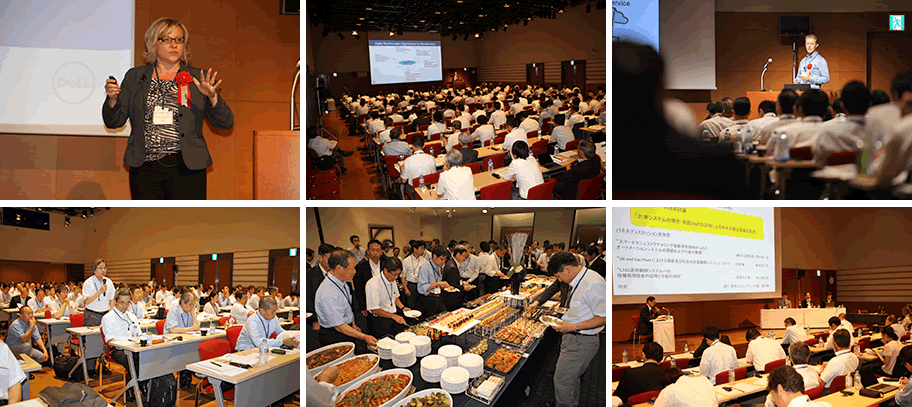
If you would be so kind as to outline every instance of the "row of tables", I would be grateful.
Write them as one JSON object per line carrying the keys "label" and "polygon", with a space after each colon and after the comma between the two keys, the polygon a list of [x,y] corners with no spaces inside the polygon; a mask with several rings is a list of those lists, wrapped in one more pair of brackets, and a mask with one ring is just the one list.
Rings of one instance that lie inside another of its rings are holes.
{"label": "row of tables", "polygon": [[[222,329],[202,336],[198,333],[166,334],[166,338],[181,338],[143,347],[138,344],[116,342],[112,345],[128,354],[129,365],[133,379],[113,400],[117,400],[126,389],[133,387],[136,395],[140,395],[139,382],[187,369],[207,377],[214,385],[214,389],[220,389],[219,384],[224,381],[235,385],[235,405],[256,405],[274,402],[300,389],[300,347],[283,355],[269,354],[273,357],[265,366],[255,366],[238,375],[228,376],[194,365],[200,361],[198,345],[208,339],[228,337]],[[82,366],[85,383],[88,387],[87,360],[103,356],[104,348],[99,327],[72,327],[68,319],[38,319],[37,324],[42,325],[49,338],[48,344],[67,342],[71,334],[78,336],[80,351],[79,361],[69,373]],[[139,327],[145,332],[157,334],[156,323],[146,319]],[[289,317],[300,308],[291,307],[278,310]],[[221,391],[215,392],[218,406],[224,407],[225,403]],[[139,365],[135,367],[132,357],[134,353],[139,355]],[[243,355],[258,352],[257,348],[237,353]],[[220,317],[214,317],[201,322],[217,322]],[[292,324],[290,318],[280,324],[287,327]],[[137,405],[143,406],[142,398],[137,396]],[[27,389],[22,393],[28,397]]]}

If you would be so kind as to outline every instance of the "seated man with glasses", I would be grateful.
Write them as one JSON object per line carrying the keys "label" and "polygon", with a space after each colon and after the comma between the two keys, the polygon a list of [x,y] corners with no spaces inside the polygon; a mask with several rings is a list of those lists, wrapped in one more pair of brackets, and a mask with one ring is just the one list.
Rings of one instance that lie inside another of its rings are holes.
{"label": "seated man with glasses", "polygon": [[[126,382],[130,382],[132,375],[130,369],[129,361],[124,351],[115,347],[110,342],[120,340],[125,340],[130,338],[130,330],[133,323],[138,323],[138,319],[130,310],[132,303],[132,296],[128,288],[118,288],[114,295],[115,301],[115,305],[114,309],[106,313],[102,319],[101,326],[104,333],[104,339],[111,347],[111,358],[123,366],[125,371]],[[128,402],[135,402],[135,397],[133,389],[129,389],[126,396]],[[133,353],[133,364],[135,368],[139,369],[139,353]],[[146,382],[142,382],[139,387],[143,387]]]}

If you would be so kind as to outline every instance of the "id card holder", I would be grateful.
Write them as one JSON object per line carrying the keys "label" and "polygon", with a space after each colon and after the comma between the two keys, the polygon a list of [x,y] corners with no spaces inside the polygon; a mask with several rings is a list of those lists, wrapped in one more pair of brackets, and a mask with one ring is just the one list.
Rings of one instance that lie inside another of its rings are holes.
{"label": "id card holder", "polygon": [[173,113],[170,109],[166,109],[160,106],[155,106],[153,116],[153,125],[173,125]]}

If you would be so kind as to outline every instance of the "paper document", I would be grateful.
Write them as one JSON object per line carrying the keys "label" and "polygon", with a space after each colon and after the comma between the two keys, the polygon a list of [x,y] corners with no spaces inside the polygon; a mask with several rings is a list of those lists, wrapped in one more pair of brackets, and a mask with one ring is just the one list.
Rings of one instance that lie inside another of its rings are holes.
{"label": "paper document", "polygon": [[278,335],[277,338],[278,340],[282,341],[287,338],[293,338],[298,342],[300,342],[300,331],[284,331],[283,333]]}
{"label": "paper document", "polygon": [[245,373],[245,369],[233,366],[226,363],[220,363],[216,361],[212,360],[207,361],[199,362],[194,365],[226,376],[234,376],[241,373]]}
{"label": "paper document", "polygon": [[747,393],[758,391],[763,388],[759,386],[743,382],[733,385],[732,387]]}

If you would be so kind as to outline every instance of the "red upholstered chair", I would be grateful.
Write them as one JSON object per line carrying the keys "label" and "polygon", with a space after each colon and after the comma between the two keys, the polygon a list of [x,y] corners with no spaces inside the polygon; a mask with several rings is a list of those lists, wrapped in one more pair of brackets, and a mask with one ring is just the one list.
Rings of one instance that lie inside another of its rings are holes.
{"label": "red upholstered chair", "polygon": [[827,341],[829,334],[829,332],[822,332],[815,335],[815,339],[821,340],[825,342]]}
{"label": "red upholstered chair", "polygon": [[567,142],[565,147],[565,151],[572,151],[577,149],[582,139],[574,139],[574,140]]}
{"label": "red upholstered chair", "polygon": [[[503,131],[499,131],[495,132],[495,139],[500,138],[505,138],[507,134],[507,131],[505,130],[501,130]],[[502,143],[503,141],[499,142]]]}
{"label": "red upholstered chair", "polygon": [[223,327],[224,327],[230,318],[231,317],[221,317],[218,322],[218,326]]}
{"label": "red upholstered chair", "polygon": [[425,145],[423,149],[424,153],[430,155],[435,156],[441,153],[442,148],[441,144],[434,143],[434,144]]}
{"label": "red upholstered chair", "polygon": [[[74,314],[70,316],[71,327],[75,328],[78,327],[82,327],[84,322],[84,314],[80,313],[81,314]],[[79,341],[77,335],[73,334],[70,339],[71,349],[79,349]]]}
{"label": "red upholstered chair", "polygon": [[293,320],[293,323],[297,325],[301,324],[300,323],[300,316],[295,316]]}
{"label": "red upholstered chair", "polygon": [[627,403],[631,405],[641,404],[647,402],[651,399],[657,397],[661,392],[661,390],[656,390],[652,391],[646,392],[635,395],[629,397]]}
{"label": "red upholstered chair", "polygon": [[858,340],[857,342],[858,346],[859,344],[860,352],[864,352],[866,349],[870,347],[871,337],[863,337]]}
{"label": "red upholstered chair", "polygon": [[552,131],[553,127],[553,124],[548,121],[551,119],[545,119],[545,121],[542,126],[542,133],[545,134],[550,135]]}
{"label": "red upholstered chair", "polygon": [[618,366],[620,367],[616,367],[612,368],[611,377],[612,382],[616,382],[620,381],[624,374],[630,367],[628,366]]}
{"label": "red upholstered chair", "polygon": [[359,122],[363,124],[366,121],[370,119],[370,115],[368,114],[363,114],[358,117]]}
{"label": "red upholstered chair", "polygon": [[338,175],[334,169],[329,169],[331,170],[327,170],[316,172],[312,172],[308,171],[307,178],[309,187],[312,187],[320,185],[331,182],[339,182]]}
{"label": "red upholstered chair", "polygon": [[528,190],[527,200],[551,200],[552,198],[554,188],[556,184],[556,180],[552,180],[542,184],[532,187]]}
{"label": "red upholstered chair", "polygon": [[45,319],[49,319],[52,318],[52,314],[50,310],[46,310],[44,315]]}
{"label": "red upholstered chair", "polygon": [[829,387],[829,394],[837,393],[845,389],[845,375],[841,375],[843,376],[838,376],[833,379]]}
{"label": "red upholstered chair", "polygon": [[473,174],[477,174],[482,172],[482,163],[480,162],[475,162],[467,165],[471,170]]}
{"label": "red upholstered chair", "polygon": [[485,147],[493,145],[494,141],[494,139],[488,139],[483,142],[483,147]]}
{"label": "red upholstered chair", "polygon": [[[441,140],[442,134],[444,133],[434,133],[429,136],[429,139],[432,141]],[[425,147],[427,147],[426,145]]]}
{"label": "red upholstered chair", "polygon": [[307,188],[307,199],[312,200],[316,199],[323,200],[332,199],[336,200],[341,199],[340,192],[340,187],[339,183],[329,183]]}
{"label": "red upholstered chair", "polygon": [[485,109],[489,109],[487,110],[493,109],[493,103],[495,102],[486,102],[488,103],[484,103],[484,104]]}
{"label": "red upholstered chair", "polygon": [[502,153],[496,154],[483,158],[482,160],[482,169],[487,171],[488,165],[488,161],[493,161],[493,168],[496,169],[503,167],[505,162],[506,152]]}
{"label": "red upholstered chair", "polygon": [[156,322],[156,327],[158,335],[163,335],[164,333],[164,328],[165,320],[160,320]]}
{"label": "red upholstered chair", "polygon": [[827,161],[826,165],[831,166],[847,164],[856,164],[856,151],[842,151],[844,152],[832,153],[827,157]]}
{"label": "red upholstered chair", "polygon": [[527,138],[533,138],[538,137],[538,131],[530,131],[532,132],[527,132]]}
{"label": "red upholstered chair", "polygon": [[[103,362],[114,363],[118,363],[110,356],[111,349],[106,341],[104,332],[103,327],[99,326],[100,333],[102,338],[102,341],[104,345]],[[98,368],[97,371],[99,375],[99,392],[103,391],[102,390],[103,384],[103,378],[104,368]],[[123,392],[124,401],[124,405],[126,405],[126,392]],[[126,383],[126,375],[124,375],[124,384],[121,388],[125,387]]]}
{"label": "red upholstered chair", "polygon": [[818,342],[817,338],[809,338],[808,340],[804,341],[805,344],[809,346],[809,347],[816,346],[817,342]]}
{"label": "red upholstered chair", "polygon": [[825,384],[823,384],[816,387],[806,390],[805,391],[805,395],[806,395],[812,400],[814,400],[822,396],[823,391],[825,388]]}
{"label": "red upholstered chair", "polygon": [[[432,184],[436,184],[439,180],[439,177],[442,172],[443,171],[425,175],[424,174],[425,185],[429,188]],[[419,187],[420,181],[420,177],[417,177],[412,180],[412,186],[416,191]],[[418,199],[417,194],[414,199]]]}
{"label": "red upholstered chair", "polygon": [[795,160],[809,160],[813,158],[813,155],[811,151],[811,147],[810,146],[806,147],[791,148],[789,152],[790,157]]}
{"label": "red upholstered chair", "polygon": [[787,358],[783,358],[768,363],[764,366],[763,371],[764,373],[768,373],[770,372],[777,367],[784,366],[786,363]]}
{"label": "red upholstered chair", "polygon": [[579,181],[578,187],[577,200],[593,200],[597,198],[599,193],[601,190],[601,185],[605,178],[606,174],[603,172],[594,178],[582,180]]}
{"label": "red upholstered chair", "polygon": [[473,124],[470,128],[470,134],[474,133],[480,125],[481,124]]}
{"label": "red upholstered chair", "polygon": [[[716,375],[716,385],[728,383],[728,370],[717,373]],[[735,381],[743,379],[746,377],[746,367],[742,367],[735,369]]]}
{"label": "red upholstered chair", "polygon": [[415,131],[417,132],[408,133],[406,136],[406,141],[407,143],[411,143],[411,139],[415,136],[422,136],[424,133],[421,131]]}
{"label": "red upholstered chair", "polygon": [[908,341],[912,335],[907,333],[901,337],[900,336],[900,341],[903,342]]}
{"label": "red upholstered chair", "polygon": [[479,200],[509,200],[513,181],[504,181],[482,187],[480,191]]}
{"label": "red upholstered chair", "polygon": [[[691,358],[678,358],[674,360],[674,365],[679,369],[683,369],[687,368],[690,362]],[[672,360],[666,360],[660,364],[661,370],[666,370],[671,367]]]}
{"label": "red upholstered chair", "polygon": [[[221,338],[215,338],[206,340],[200,343],[198,349],[201,361],[217,358],[229,353],[231,353],[231,345],[227,339]],[[195,398],[195,406],[199,406],[199,396],[201,390],[214,398],[214,391],[221,391],[221,389],[215,389],[213,385],[209,382],[207,378],[203,378],[196,387]],[[233,388],[223,393],[223,396],[233,400],[234,392]]]}
{"label": "red upholstered chair", "polygon": [[456,150],[461,150],[462,148],[463,147],[459,144],[456,144],[452,147]]}
{"label": "red upholstered chair", "polygon": [[239,337],[240,332],[244,327],[240,325],[236,325],[226,329],[226,335],[227,333],[228,340],[231,346],[231,353],[235,352],[237,341]]}
{"label": "red upholstered chair", "polygon": [[429,127],[429,125],[420,125],[418,128],[418,130],[422,133],[426,134],[426,132]]}

